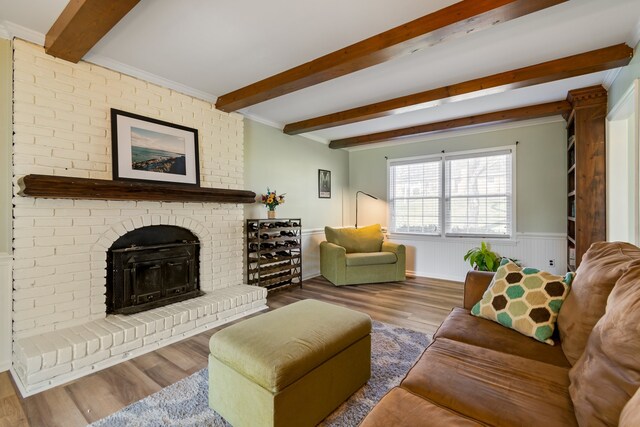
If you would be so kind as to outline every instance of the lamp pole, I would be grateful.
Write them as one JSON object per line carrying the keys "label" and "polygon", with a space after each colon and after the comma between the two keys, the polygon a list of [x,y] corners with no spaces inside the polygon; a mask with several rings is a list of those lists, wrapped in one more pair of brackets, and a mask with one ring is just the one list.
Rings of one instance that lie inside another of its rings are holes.
{"label": "lamp pole", "polygon": [[376,200],[378,200],[378,198],[372,195],[362,191],[357,191],[356,194],[356,208],[355,227],[357,230],[358,226],[358,194],[361,193],[372,198]]}

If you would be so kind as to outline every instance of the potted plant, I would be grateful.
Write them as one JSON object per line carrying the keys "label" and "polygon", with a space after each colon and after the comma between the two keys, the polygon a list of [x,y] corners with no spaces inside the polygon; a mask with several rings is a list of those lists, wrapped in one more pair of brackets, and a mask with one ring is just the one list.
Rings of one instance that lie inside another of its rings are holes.
{"label": "potted plant", "polygon": [[476,247],[469,250],[464,257],[464,261],[469,261],[470,265],[476,270],[485,271],[489,271],[496,272],[499,266],[502,258],[498,253],[492,251],[489,244],[483,241],[479,247]]}

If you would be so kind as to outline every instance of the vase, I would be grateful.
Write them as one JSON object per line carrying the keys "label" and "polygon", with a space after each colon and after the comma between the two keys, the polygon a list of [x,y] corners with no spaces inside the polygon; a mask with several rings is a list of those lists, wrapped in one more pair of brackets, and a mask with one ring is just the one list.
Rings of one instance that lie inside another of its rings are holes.
{"label": "vase", "polygon": [[274,210],[268,210],[267,213],[268,219],[275,219],[276,217],[276,211]]}

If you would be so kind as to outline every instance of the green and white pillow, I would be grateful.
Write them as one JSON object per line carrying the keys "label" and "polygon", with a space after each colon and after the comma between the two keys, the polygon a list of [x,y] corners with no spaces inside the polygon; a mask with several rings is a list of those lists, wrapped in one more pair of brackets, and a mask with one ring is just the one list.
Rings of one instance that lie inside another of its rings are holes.
{"label": "green and white pillow", "polygon": [[523,268],[506,258],[501,263],[492,281],[482,299],[472,308],[471,313],[476,316],[495,321],[505,326],[537,340],[551,345],[555,344],[551,338],[553,334],[557,317],[561,307],[569,292],[574,273],[567,273],[564,277],[555,275],[532,268]]}

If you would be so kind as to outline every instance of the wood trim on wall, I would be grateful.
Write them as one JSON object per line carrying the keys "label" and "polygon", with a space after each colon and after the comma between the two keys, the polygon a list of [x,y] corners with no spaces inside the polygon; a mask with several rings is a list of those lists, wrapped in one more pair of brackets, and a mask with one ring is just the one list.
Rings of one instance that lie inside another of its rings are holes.
{"label": "wood trim on wall", "polygon": [[411,54],[417,51],[470,33],[474,33],[564,2],[567,0],[464,0],[452,5],[313,60],[234,91],[220,96],[216,104],[217,109],[227,112],[231,112],[373,66],[385,62]]}

